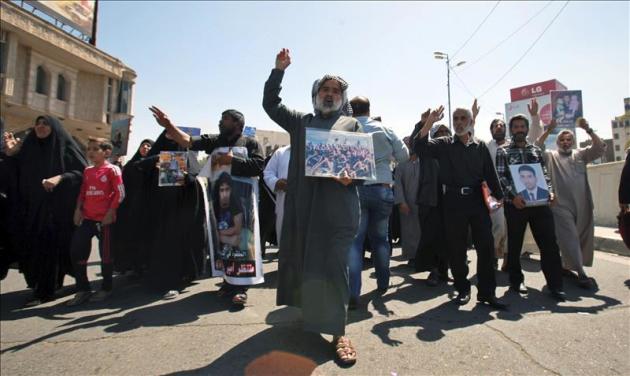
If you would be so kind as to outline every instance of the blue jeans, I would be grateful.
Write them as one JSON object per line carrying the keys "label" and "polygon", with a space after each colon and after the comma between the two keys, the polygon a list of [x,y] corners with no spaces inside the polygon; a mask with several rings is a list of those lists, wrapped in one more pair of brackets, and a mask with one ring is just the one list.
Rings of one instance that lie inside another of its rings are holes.
{"label": "blue jeans", "polygon": [[363,246],[367,234],[372,250],[372,258],[375,268],[378,289],[387,289],[389,285],[390,272],[389,270],[390,248],[388,237],[389,218],[393,208],[394,198],[392,189],[381,184],[358,186],[361,208],[361,218],[358,231],[350,250],[348,263],[349,267],[350,297],[357,300],[360,295],[361,285],[361,274],[363,266]]}

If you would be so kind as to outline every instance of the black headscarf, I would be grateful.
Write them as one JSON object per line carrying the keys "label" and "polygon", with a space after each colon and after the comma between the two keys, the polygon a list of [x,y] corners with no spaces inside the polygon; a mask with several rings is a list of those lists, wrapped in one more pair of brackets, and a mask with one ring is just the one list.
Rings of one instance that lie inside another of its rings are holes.
{"label": "black headscarf", "polygon": [[132,163],[137,161],[141,159],[142,157],[140,153],[140,149],[144,143],[149,143],[152,148],[155,142],[151,139],[145,139],[143,140],[142,140],[136,152],[133,156],[127,163]]}

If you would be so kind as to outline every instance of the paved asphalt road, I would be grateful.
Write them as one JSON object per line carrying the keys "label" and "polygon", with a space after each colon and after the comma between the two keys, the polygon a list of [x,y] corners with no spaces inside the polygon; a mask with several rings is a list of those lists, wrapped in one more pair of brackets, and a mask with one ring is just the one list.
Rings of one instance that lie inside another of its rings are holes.
{"label": "paved asphalt road", "polygon": [[[497,294],[511,304],[508,312],[496,312],[473,301],[461,308],[449,302],[448,293],[453,289],[446,285],[430,288],[425,285],[426,273],[412,273],[399,258],[400,250],[395,248],[390,289],[383,297],[376,295],[372,268],[363,272],[363,295],[360,309],[349,314],[348,334],[358,348],[358,363],[352,368],[342,369],[332,360],[333,352],[329,337],[302,332],[299,310],[275,306],[277,259],[265,261],[266,283],[250,289],[248,306],[235,312],[227,302],[216,296],[219,278],[208,278],[197,281],[174,300],[162,301],[159,296],[147,292],[141,283],[125,276],[115,277],[115,294],[108,301],[70,308],[63,305],[73,292],[73,281],[67,279],[60,299],[35,308],[20,309],[30,296],[20,275],[13,269],[1,284],[0,371],[3,376],[24,375],[143,375],[164,374],[187,375],[450,375],[630,375],[630,258],[596,252],[595,266],[589,270],[599,283],[599,291],[583,291],[572,280],[564,279],[569,300],[559,305],[542,291],[544,280],[537,260],[523,261],[529,296],[522,298],[507,291],[507,276],[499,271]],[[99,268],[95,261],[90,267],[91,280],[95,280]],[[474,266],[474,252],[468,252]]]}

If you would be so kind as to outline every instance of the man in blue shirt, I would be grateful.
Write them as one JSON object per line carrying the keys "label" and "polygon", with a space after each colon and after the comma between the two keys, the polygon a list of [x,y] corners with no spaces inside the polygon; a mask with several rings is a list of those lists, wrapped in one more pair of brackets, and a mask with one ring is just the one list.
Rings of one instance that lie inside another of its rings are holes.
{"label": "man in blue shirt", "polygon": [[380,121],[370,118],[370,103],[367,97],[355,97],[350,102],[353,112],[353,116],[362,124],[364,132],[372,135],[375,160],[376,180],[367,180],[363,185],[358,187],[361,207],[361,220],[358,232],[353,242],[349,255],[350,298],[349,309],[357,309],[361,286],[361,273],[363,266],[363,245],[367,234],[370,242],[377,280],[377,288],[380,293],[385,293],[389,285],[390,273],[389,269],[390,247],[388,239],[389,221],[393,206],[394,198],[392,187],[393,179],[391,164],[392,158],[399,163],[409,159],[408,149],[390,128],[384,126]]}

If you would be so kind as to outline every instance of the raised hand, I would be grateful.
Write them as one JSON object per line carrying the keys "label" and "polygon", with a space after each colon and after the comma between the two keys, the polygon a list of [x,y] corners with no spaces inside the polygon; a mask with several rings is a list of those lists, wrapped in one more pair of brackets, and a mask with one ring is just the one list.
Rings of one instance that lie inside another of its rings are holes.
{"label": "raised hand", "polygon": [[532,98],[530,104],[527,105],[528,111],[531,117],[532,116],[533,117],[538,115],[538,111],[539,109],[538,104],[536,98]]}
{"label": "raised hand", "polygon": [[579,117],[576,121],[576,126],[584,130],[586,130],[589,128],[589,124],[587,120],[582,117]]}
{"label": "raised hand", "polygon": [[289,49],[284,48],[277,54],[275,64],[275,68],[283,71],[291,64],[291,60],[289,52]]}
{"label": "raised hand", "polygon": [[547,127],[547,131],[550,132],[552,132],[557,126],[557,124],[556,119],[552,119]]}
{"label": "raised hand", "polygon": [[439,107],[430,112],[430,113],[427,119],[427,122],[429,122],[432,124],[443,119],[444,115],[444,106],[440,105]]}
{"label": "raised hand", "polygon": [[157,123],[161,126],[168,129],[173,127],[173,125],[167,115],[158,108],[154,106],[153,106],[148,109],[152,112],[152,113]]}
{"label": "raised hand", "polygon": [[21,142],[21,138],[15,138],[13,133],[11,132],[5,132],[3,135],[3,141],[5,146],[6,154],[10,156],[14,154],[19,150]]}
{"label": "raised hand", "polygon": [[424,123],[425,123],[428,118],[431,111],[431,110],[429,107],[425,112],[421,114],[421,122]]}
{"label": "raised hand", "polygon": [[471,111],[472,113],[472,117],[473,123],[480,111],[480,106],[478,106],[478,102],[476,98],[475,98],[473,103]]}

